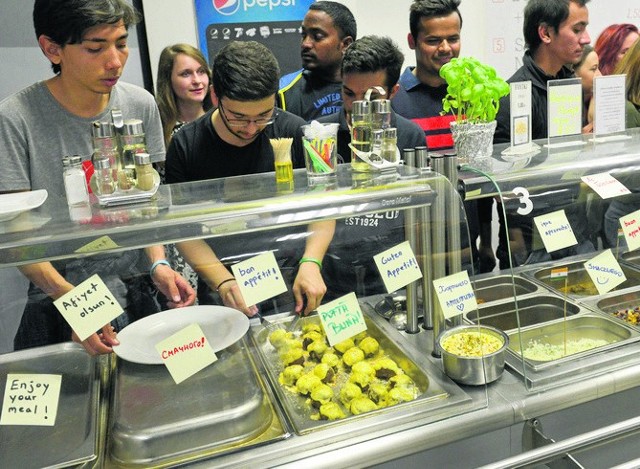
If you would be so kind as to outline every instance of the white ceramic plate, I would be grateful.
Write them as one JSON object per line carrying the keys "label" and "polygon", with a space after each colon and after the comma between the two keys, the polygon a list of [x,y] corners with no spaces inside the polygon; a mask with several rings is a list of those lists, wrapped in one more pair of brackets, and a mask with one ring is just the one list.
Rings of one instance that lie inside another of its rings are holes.
{"label": "white ceramic plate", "polygon": [[117,337],[121,345],[113,347],[114,352],[121,358],[128,361],[143,364],[162,364],[162,360],[155,347],[158,343],[193,323],[197,323],[202,329],[208,342],[215,352],[223,349],[233,344],[244,336],[250,325],[248,317],[241,312],[237,310],[223,306],[211,305],[200,305],[163,311],[141,319],[131,324],[118,333]]}
{"label": "white ceramic plate", "polygon": [[0,195],[0,222],[11,220],[20,214],[24,212],[38,207],[44,203],[48,196],[48,192],[43,189],[34,191],[10,193]]}

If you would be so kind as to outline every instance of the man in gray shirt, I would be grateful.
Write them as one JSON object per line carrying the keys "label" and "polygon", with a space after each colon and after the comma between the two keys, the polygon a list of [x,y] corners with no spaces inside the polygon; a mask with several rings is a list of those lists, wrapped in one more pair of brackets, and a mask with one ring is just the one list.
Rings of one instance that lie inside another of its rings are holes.
{"label": "man in gray shirt", "polygon": [[[33,15],[36,35],[41,50],[51,63],[55,76],[30,86],[0,103],[0,162],[4,171],[0,183],[0,193],[46,189],[49,195],[47,206],[64,203],[65,196],[61,156],[82,154],[87,160],[92,153],[91,122],[108,120],[112,109],[120,109],[124,116],[142,119],[147,134],[148,150],[154,162],[164,160],[164,148],[159,113],[152,96],[144,90],[118,81],[128,56],[127,29],[138,20],[137,12],[123,0],[36,0]],[[86,260],[52,264],[47,261],[19,268],[31,282],[28,302],[13,346],[17,349],[71,340],[72,331],[54,307],[52,301],[64,295],[94,273],[98,273],[110,289],[122,292],[118,298],[126,313],[116,324],[123,328],[130,320],[130,314],[135,308],[126,303],[132,279],[139,275],[129,269],[139,262],[137,250],[114,256],[95,256]],[[153,272],[153,282],[171,301],[169,306],[184,306],[193,302],[194,294],[188,283],[162,262]],[[89,353],[109,353],[118,343],[112,325],[106,324],[100,333],[91,336],[81,343]],[[145,250],[150,263],[164,260],[164,246],[153,246]]]}

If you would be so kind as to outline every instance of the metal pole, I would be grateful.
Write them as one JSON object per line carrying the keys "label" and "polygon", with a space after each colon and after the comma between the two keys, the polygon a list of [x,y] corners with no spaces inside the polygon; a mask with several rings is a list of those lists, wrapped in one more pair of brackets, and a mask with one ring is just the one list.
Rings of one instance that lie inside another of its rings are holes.
{"label": "metal pole", "polygon": [[[419,333],[418,320],[417,282],[412,282],[406,286],[406,300],[407,316],[406,333]],[[416,225],[418,218],[418,209],[409,209],[405,211],[405,218],[404,222],[405,228],[405,238],[409,242],[414,253],[419,253],[416,232]],[[403,154],[404,164],[408,166],[415,167],[415,153],[414,149],[404,149]]]}
{"label": "metal pole", "polygon": [[[446,200],[445,196],[446,182],[441,178],[437,178],[434,187],[436,195],[435,200],[430,210],[431,214],[431,242],[432,246],[431,265],[431,270],[434,280],[446,276],[445,246],[445,230]],[[431,296],[431,313],[434,338],[432,355],[435,357],[441,357],[441,352],[437,343],[437,338],[444,329],[445,321],[443,312],[439,303],[434,295]],[[446,158],[441,154],[431,154],[431,166],[434,171],[444,176],[445,172],[445,162]]]}
{"label": "metal pole", "polygon": [[[431,239],[431,220],[430,207],[426,206],[419,209],[419,225],[418,236],[420,252],[419,255],[419,262],[423,276],[421,285],[422,291],[423,327],[428,330],[433,329],[433,319],[431,315],[433,296],[432,288],[433,274],[431,262],[432,252]],[[429,171],[429,161],[426,147],[416,147],[416,162],[422,173]]]}

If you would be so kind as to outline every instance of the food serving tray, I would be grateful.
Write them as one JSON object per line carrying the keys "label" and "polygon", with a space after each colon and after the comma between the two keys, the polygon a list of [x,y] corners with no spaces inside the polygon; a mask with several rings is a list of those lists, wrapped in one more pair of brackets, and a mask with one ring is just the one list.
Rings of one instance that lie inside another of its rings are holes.
{"label": "food serving tray", "polygon": [[542,290],[541,286],[518,275],[513,276],[508,275],[493,276],[473,279],[473,285],[476,298],[478,305],[504,300],[513,299],[515,293],[519,297],[526,295],[538,293]]}
{"label": "food serving tray", "polygon": [[[420,366],[406,354],[393,340],[389,339],[375,321],[365,315],[368,336],[377,340],[385,355],[394,360],[419,388],[419,394],[415,400],[377,409],[360,415],[351,415],[346,411],[347,416],[338,420],[312,420],[311,415],[317,412],[307,403],[308,398],[290,391],[280,384],[278,378],[284,367],[278,352],[271,344],[268,339],[270,331],[262,327],[252,328],[252,337],[270,381],[287,416],[298,435],[345,424],[376,415],[387,415],[393,412],[399,413],[401,409],[415,407],[427,403],[437,408],[440,403],[445,407],[449,398],[453,401],[460,396],[452,396],[440,379],[442,371],[429,368],[430,363],[425,360]],[[300,320],[291,332],[299,338],[302,326],[309,324],[321,325],[319,318],[315,315]],[[294,316],[291,315],[276,319],[268,318],[279,327],[287,329]],[[337,384],[331,384],[334,389],[335,402],[339,402]]]}
{"label": "food serving tray", "polygon": [[[580,299],[599,295],[596,286],[592,281],[584,265],[588,259],[584,258],[586,260],[556,265],[551,265],[545,268],[536,270],[525,271],[524,275],[542,283],[549,288],[561,294],[574,299]],[[640,271],[629,266],[625,265],[620,265],[626,277],[626,281],[614,288],[613,291],[618,291],[636,286],[640,286]],[[551,278],[551,271],[563,267],[568,267],[568,275],[566,278],[566,292],[565,289],[565,279],[559,280]]]}
{"label": "food serving tray", "polygon": [[622,321],[627,325],[637,330],[640,329],[640,290],[634,290],[630,291],[609,293],[600,297],[591,299],[585,302],[586,306],[590,307],[595,310],[601,312],[611,318]]}
{"label": "food serving tray", "polygon": [[256,371],[244,339],[217,353],[218,360],[178,385],[174,382],[165,366],[144,365],[118,359],[115,377],[112,406],[110,414],[108,452],[110,466],[142,467],[179,464],[206,458],[284,438],[288,436],[271,402],[270,397]]}
{"label": "food serving tray", "polygon": [[12,468],[71,467],[97,459],[98,417],[100,398],[100,380],[96,358],[89,356],[80,345],[69,342],[0,355],[0,401],[4,402],[7,374],[45,374],[62,375],[61,386],[55,426],[33,426],[7,425],[0,426],[0,468]]}

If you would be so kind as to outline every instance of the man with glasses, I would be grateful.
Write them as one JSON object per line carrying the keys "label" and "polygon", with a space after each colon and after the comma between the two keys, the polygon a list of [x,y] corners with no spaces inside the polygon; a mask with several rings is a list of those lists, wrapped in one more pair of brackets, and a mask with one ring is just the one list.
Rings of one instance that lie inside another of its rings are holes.
{"label": "man with glasses", "polygon": [[[304,168],[301,126],[306,123],[302,118],[274,107],[275,97],[278,90],[279,65],[270,50],[257,42],[234,42],[225,46],[214,59],[212,78],[212,96],[216,107],[197,120],[185,125],[172,138],[166,157],[166,182],[173,183],[211,179],[274,171],[274,153],[269,139],[293,138],[292,159],[294,168]],[[224,259],[237,258],[247,253],[274,250],[281,266],[290,267],[292,259],[297,253],[290,240],[287,244],[276,241],[283,236],[273,236],[274,230],[257,234],[253,233],[208,241],[191,241],[178,244],[179,251],[209,287],[218,292],[219,298],[208,298],[198,292],[201,305],[220,300],[226,305],[236,308],[251,316],[259,309],[255,306],[246,305]],[[293,287],[296,302],[295,310],[309,312],[319,305],[326,290],[320,271],[321,262],[333,232],[333,224],[319,223],[310,225],[306,245],[297,258],[301,259]],[[292,228],[284,234],[291,234]],[[203,285],[203,292],[209,290]]]}

